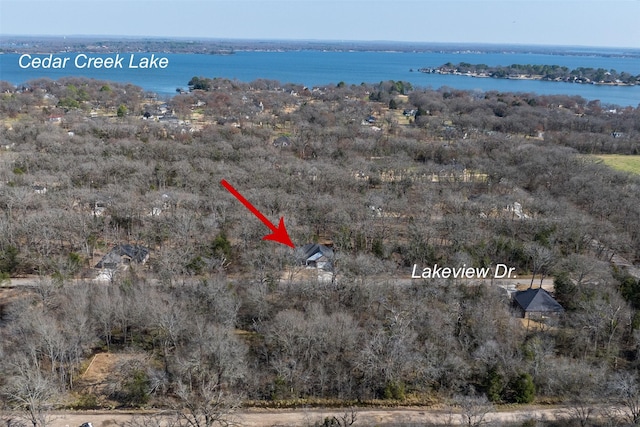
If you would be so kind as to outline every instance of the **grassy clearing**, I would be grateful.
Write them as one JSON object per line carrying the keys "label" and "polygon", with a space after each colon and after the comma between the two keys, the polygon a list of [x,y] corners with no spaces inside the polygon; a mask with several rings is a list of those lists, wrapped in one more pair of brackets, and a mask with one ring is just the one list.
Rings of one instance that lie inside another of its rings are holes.
{"label": "grassy clearing", "polygon": [[602,160],[605,164],[614,169],[621,171],[629,172],[640,175],[640,155],[598,155],[596,157]]}

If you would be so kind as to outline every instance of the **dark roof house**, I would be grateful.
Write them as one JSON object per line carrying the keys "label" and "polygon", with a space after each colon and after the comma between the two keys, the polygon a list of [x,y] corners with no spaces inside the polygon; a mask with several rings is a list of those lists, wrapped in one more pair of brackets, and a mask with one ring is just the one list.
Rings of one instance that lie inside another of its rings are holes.
{"label": "dark roof house", "polygon": [[321,269],[329,271],[333,271],[334,252],[330,247],[315,243],[310,243],[299,248],[297,256],[299,263],[308,267]]}
{"label": "dark roof house", "polygon": [[126,244],[116,246],[108,253],[96,264],[96,268],[116,269],[122,265],[127,265],[132,263],[143,264],[149,259],[149,249],[143,246]]}
{"label": "dark roof house", "polygon": [[285,136],[280,136],[273,141],[273,146],[276,147],[286,147],[291,146],[292,142],[289,137]]}
{"label": "dark roof house", "polygon": [[522,291],[516,292],[513,297],[516,307],[521,311],[522,317],[526,318],[531,317],[543,317],[551,315],[556,315],[565,312],[563,308],[548,292],[541,288],[531,289],[532,288]]}

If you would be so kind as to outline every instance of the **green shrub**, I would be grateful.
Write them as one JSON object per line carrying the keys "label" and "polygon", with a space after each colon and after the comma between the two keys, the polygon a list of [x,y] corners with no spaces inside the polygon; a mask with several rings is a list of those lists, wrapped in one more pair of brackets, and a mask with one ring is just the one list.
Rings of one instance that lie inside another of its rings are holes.
{"label": "green shrub", "polygon": [[93,394],[89,393],[88,394],[84,394],[79,397],[78,400],[71,405],[71,408],[75,410],[84,410],[99,409],[100,407],[97,397]]}
{"label": "green shrub", "polygon": [[389,382],[385,387],[383,391],[383,398],[386,399],[404,400],[406,396],[405,395],[405,385],[401,382]]}
{"label": "green shrub", "polygon": [[0,250],[0,272],[5,273],[14,273],[19,263],[18,258],[18,249],[13,246],[7,246],[4,250]]}
{"label": "green shrub", "polygon": [[136,370],[128,381],[123,384],[123,401],[128,406],[142,406],[149,402],[149,396],[148,392],[150,384],[149,379],[145,371],[140,370]]}
{"label": "green shrub", "polygon": [[535,399],[535,386],[532,377],[527,373],[522,373],[512,381],[509,387],[512,393],[512,401],[519,404],[530,403]]}
{"label": "green shrub", "polygon": [[493,367],[488,371],[486,383],[487,392],[486,390],[487,398],[492,402],[499,402],[502,400],[502,396],[505,386],[503,377],[500,373],[496,367]]}
{"label": "green shrub", "polygon": [[122,104],[118,107],[117,112],[117,117],[123,117],[128,114],[128,108],[124,105]]}
{"label": "green shrub", "polygon": [[231,258],[232,253],[231,252],[231,244],[224,232],[221,232],[213,241],[211,245],[211,251],[214,256],[223,256],[227,258],[227,259]]}
{"label": "green shrub", "polygon": [[274,379],[271,394],[271,400],[280,400],[285,399],[291,397],[290,387],[288,385],[285,379],[279,376]]}
{"label": "green shrub", "polygon": [[185,266],[188,271],[192,274],[201,275],[204,270],[206,266],[205,262],[202,258],[201,256],[197,256],[193,258]]}
{"label": "green shrub", "polygon": [[9,273],[1,272],[0,273],[0,286],[5,285],[5,284],[8,285],[11,283],[11,277]]}

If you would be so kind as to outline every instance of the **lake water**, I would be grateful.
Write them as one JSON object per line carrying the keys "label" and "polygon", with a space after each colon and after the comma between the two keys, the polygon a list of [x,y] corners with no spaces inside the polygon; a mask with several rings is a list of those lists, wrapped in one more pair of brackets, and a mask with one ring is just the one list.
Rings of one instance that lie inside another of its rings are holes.
{"label": "lake water", "polygon": [[[348,84],[375,83],[385,80],[401,80],[410,82],[415,86],[435,89],[445,86],[465,90],[527,92],[542,94],[559,94],[578,95],[588,100],[599,99],[602,103],[637,107],[640,103],[640,85],[632,87],[591,85],[524,80],[507,80],[421,73],[416,70],[423,67],[436,67],[448,62],[483,63],[489,65],[532,64],[562,65],[570,68],[585,67],[601,68],[640,74],[640,56],[572,55],[522,53],[473,53],[324,51],[305,50],[279,52],[268,51],[240,51],[230,55],[173,54],[155,54],[169,59],[168,68],[147,70],[130,68],[125,65],[122,69],[77,69],[72,63],[76,53],[56,54],[54,58],[67,56],[73,58],[66,68],[57,70],[49,69],[20,68],[18,62],[20,54],[0,54],[0,79],[18,85],[33,79],[45,77],[56,79],[63,76],[82,76],[99,79],[131,83],[163,96],[170,96],[176,94],[176,88],[186,88],[188,82],[193,76],[208,77],[221,77],[248,82],[262,78],[301,84],[311,87],[337,83],[343,81]],[[116,54],[105,55],[86,54],[105,58]],[[135,53],[137,58],[151,55]],[[128,58],[131,54],[120,54]]]}

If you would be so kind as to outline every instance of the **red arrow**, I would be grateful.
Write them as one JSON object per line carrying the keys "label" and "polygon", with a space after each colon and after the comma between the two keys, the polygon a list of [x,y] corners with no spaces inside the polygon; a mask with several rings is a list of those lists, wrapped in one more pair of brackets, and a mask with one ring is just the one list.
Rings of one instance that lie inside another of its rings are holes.
{"label": "red arrow", "polygon": [[263,240],[271,240],[295,248],[286,230],[283,217],[280,218],[278,226],[273,225],[263,214],[246,199],[232,186],[224,179],[220,181],[222,186],[223,186],[234,196],[272,231],[272,233],[263,237]]}

